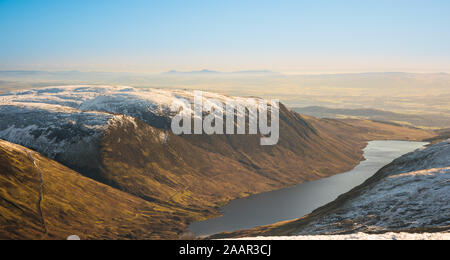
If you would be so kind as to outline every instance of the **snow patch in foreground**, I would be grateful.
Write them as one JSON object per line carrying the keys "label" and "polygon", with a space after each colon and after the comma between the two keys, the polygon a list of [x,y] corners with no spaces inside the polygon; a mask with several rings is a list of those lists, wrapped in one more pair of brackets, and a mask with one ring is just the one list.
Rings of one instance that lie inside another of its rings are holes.
{"label": "snow patch in foreground", "polygon": [[400,233],[371,234],[361,233],[355,233],[357,234],[341,235],[328,235],[306,236],[294,236],[272,237],[263,237],[245,238],[235,239],[238,240],[450,240],[450,233],[426,233],[422,234]]}

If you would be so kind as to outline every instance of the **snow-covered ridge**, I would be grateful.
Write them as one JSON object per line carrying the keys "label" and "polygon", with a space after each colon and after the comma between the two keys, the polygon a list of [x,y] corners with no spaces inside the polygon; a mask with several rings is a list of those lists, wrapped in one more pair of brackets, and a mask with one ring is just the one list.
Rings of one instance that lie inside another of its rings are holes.
{"label": "snow-covered ridge", "polygon": [[[175,114],[170,110],[173,103],[186,101],[194,103],[194,92],[183,90],[169,90],[146,88],[119,87],[109,86],[65,86],[63,87],[52,87],[23,91],[0,94],[0,105],[20,106],[30,108],[37,108],[70,112],[74,110],[87,111],[96,111],[123,114],[135,117],[145,121],[150,121],[155,116],[171,117]],[[211,107],[215,107],[213,100],[224,103],[227,101],[240,104],[252,105],[254,100],[251,98],[233,97],[207,92],[203,92],[203,103],[211,103]],[[152,114],[151,119],[147,114]]]}
{"label": "snow-covered ridge", "polygon": [[25,146],[43,153],[52,158],[58,154],[69,149],[74,149],[74,145],[79,146],[89,142],[97,137],[105,130],[109,120],[114,116],[108,113],[90,112],[83,112],[75,109],[57,105],[49,105],[36,103],[28,104],[19,103],[15,104],[7,103],[8,104],[0,103],[0,138],[5,140]]}
{"label": "snow-covered ridge", "polygon": [[[153,89],[149,88],[141,89],[128,87],[98,86],[83,85],[85,86],[66,86],[41,88],[0,94],[0,138],[15,143],[34,149],[52,158],[73,151],[81,152],[85,147],[92,147],[104,131],[112,126],[117,126],[123,120],[136,126],[136,119],[139,119],[156,128],[163,129],[168,129],[172,118],[180,111],[171,111],[173,103],[194,103],[195,91]],[[249,98],[233,97],[212,93],[202,92],[203,104],[208,104],[218,110],[217,103],[231,102],[237,104],[242,104],[248,107],[254,106],[257,111],[259,107],[255,99]],[[168,141],[168,137],[165,133],[158,133],[160,141],[164,143]],[[250,120],[257,120],[257,115],[252,111],[249,116]]]}
{"label": "snow-covered ridge", "polygon": [[450,167],[450,139],[445,141],[425,148],[420,149],[416,151],[403,156],[394,161],[395,162],[388,167],[388,172],[392,175],[414,171],[418,171],[422,170]]}

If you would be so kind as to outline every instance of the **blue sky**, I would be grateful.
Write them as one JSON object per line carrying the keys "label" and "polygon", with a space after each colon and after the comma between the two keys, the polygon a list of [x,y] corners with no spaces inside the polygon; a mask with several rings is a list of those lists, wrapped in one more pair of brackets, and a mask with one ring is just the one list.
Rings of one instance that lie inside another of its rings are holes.
{"label": "blue sky", "polygon": [[450,72],[450,0],[368,0],[362,1],[344,0],[340,1],[262,0],[155,0],[139,1],[127,0],[0,0],[0,69],[71,70],[138,71],[158,72],[173,69],[182,70],[211,69],[227,71],[257,69],[265,69],[290,72],[415,71],[425,72],[438,71]]}

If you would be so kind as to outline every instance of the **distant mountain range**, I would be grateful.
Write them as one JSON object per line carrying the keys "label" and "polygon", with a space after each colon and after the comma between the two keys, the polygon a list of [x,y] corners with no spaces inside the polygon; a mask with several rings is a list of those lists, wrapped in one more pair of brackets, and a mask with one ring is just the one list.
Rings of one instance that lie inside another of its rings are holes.
{"label": "distant mountain range", "polygon": [[[335,108],[360,108],[365,107],[405,114],[414,114],[420,116],[425,114],[449,116],[450,82],[450,76],[446,74],[381,73],[338,74],[320,75],[297,75],[285,74],[264,70],[249,70],[233,72],[221,72],[206,69],[197,71],[173,71],[165,73],[138,73],[65,71],[59,72],[31,71],[0,71],[0,92],[51,86],[76,85],[118,85],[144,88],[189,89],[194,90],[198,89],[235,96],[255,96],[280,100],[289,107],[298,107],[317,106]],[[429,124],[435,124],[437,116]],[[422,95],[425,89],[428,95]]]}
{"label": "distant mountain range", "polygon": [[220,74],[220,72],[216,71],[215,71],[204,69],[205,70],[193,71],[182,71],[172,70],[168,72],[162,73],[165,75],[185,74]]}
{"label": "distant mountain range", "polygon": [[[75,70],[69,71],[55,71],[19,70],[12,70],[10,71],[0,71],[0,76],[4,75],[5,76],[15,76],[38,75],[74,75],[79,74],[77,75],[88,74],[101,74],[105,75],[108,74],[115,75],[113,74],[120,75],[132,74],[143,75],[158,75],[155,73],[138,73],[120,72],[86,71],[79,71]],[[162,75],[185,74],[197,74],[202,75],[202,74],[206,75],[211,74],[277,74],[279,73],[268,70],[249,70],[229,72],[225,72],[203,69],[204,70],[192,71],[185,71],[171,70],[167,72],[161,73]]]}
{"label": "distant mountain range", "polygon": [[193,71],[182,71],[172,70],[168,72],[163,73],[163,75],[212,75],[216,74],[229,75],[269,75],[278,74],[278,73],[267,70],[250,70],[244,71],[226,72],[222,72],[204,69],[205,70]]}

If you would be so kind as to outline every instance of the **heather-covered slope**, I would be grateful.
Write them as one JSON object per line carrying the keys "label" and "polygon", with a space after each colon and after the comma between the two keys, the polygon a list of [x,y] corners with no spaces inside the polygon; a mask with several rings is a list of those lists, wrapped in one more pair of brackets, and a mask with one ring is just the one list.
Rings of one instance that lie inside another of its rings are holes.
{"label": "heather-covered slope", "polygon": [[62,165],[26,148],[0,140],[0,239],[64,239],[71,235],[77,235],[84,239],[174,239],[185,228],[179,219],[186,218],[187,214],[180,211],[154,204],[86,178]]}

